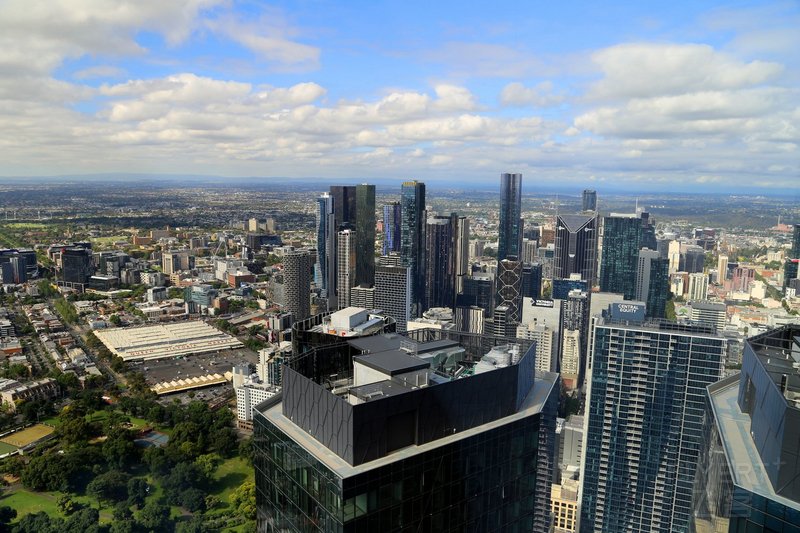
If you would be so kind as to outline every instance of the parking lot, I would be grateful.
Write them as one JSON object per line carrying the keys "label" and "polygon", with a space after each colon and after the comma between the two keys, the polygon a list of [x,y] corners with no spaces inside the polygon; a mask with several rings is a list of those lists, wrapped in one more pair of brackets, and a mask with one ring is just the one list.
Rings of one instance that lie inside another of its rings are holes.
{"label": "parking lot", "polygon": [[149,385],[154,385],[161,382],[194,377],[210,374],[219,374],[223,375],[236,365],[249,364],[255,365],[258,361],[258,356],[254,352],[244,349],[236,349],[232,350],[223,350],[219,352],[195,355],[190,355],[183,357],[133,363],[135,368],[142,370]]}

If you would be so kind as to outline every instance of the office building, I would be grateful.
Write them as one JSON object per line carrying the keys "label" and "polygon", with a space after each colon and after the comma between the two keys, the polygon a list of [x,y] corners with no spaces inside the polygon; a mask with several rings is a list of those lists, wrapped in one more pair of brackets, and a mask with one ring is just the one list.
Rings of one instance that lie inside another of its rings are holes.
{"label": "office building", "polygon": [[361,184],[356,186],[356,217],[355,226],[356,230],[355,239],[356,267],[356,275],[355,284],[364,287],[372,287],[374,283],[375,261],[376,223],[375,185]]}
{"label": "office building", "polygon": [[376,291],[375,287],[354,286],[350,290],[350,306],[359,307],[369,309],[375,309],[376,307],[375,300],[376,302]]}
{"label": "office building", "polygon": [[492,277],[485,274],[479,275],[475,274],[465,279],[464,282],[463,292],[457,298],[457,306],[477,306],[483,309],[485,318],[491,318],[495,304],[494,283]]}
{"label": "office building", "polygon": [[791,248],[790,253],[791,258],[800,259],[800,223],[794,224],[793,231],[792,240],[792,244]]}
{"label": "office building", "polygon": [[706,423],[694,487],[692,533],[712,532],[717,533],[800,533],[800,463],[797,444],[800,429],[800,327],[791,324],[748,339],[743,350],[742,371],[708,387],[706,393]]}
{"label": "office building", "polygon": [[425,236],[426,240],[425,247],[425,292],[424,305],[426,309],[434,307],[454,307],[455,293],[454,286],[453,229],[451,217],[438,216],[427,219]]}
{"label": "office building", "polygon": [[336,288],[337,292],[336,297],[337,305],[340,309],[350,307],[350,289],[355,286],[356,270],[356,248],[355,232],[349,229],[345,229],[337,233],[337,253],[336,257],[337,261],[337,279]]}
{"label": "office building", "polygon": [[597,211],[597,194],[595,190],[589,190],[587,189],[583,191],[582,200],[582,211]]}
{"label": "office building", "polygon": [[357,227],[357,202],[356,197],[357,195],[356,186],[330,186],[330,195],[333,199],[334,219],[334,230],[337,232],[347,225],[351,228]]}
{"label": "office building", "polygon": [[498,232],[499,236],[497,255],[498,262],[508,258],[520,260],[522,249],[522,242],[523,222],[521,218],[522,174],[503,173],[501,177],[501,194]]}
{"label": "office building", "polygon": [[60,259],[62,267],[62,280],[68,284],[85,284],[94,273],[94,267],[92,261],[92,252],[90,248],[78,247],[68,247],[61,250],[61,254]]}
{"label": "office building", "polygon": [[565,279],[574,274],[579,275],[579,279],[587,280],[591,288],[595,283],[596,277],[598,232],[597,227],[597,218],[593,215],[557,215],[556,220],[553,277]]}
{"label": "office building", "polygon": [[784,291],[789,287],[793,285],[793,281],[800,277],[800,268],[798,267],[800,264],[800,259],[787,259],[784,264],[784,281],[783,285]]}
{"label": "office building", "polygon": [[293,315],[293,320],[303,320],[310,315],[310,291],[311,277],[313,266],[311,253],[307,250],[296,250],[284,254],[284,284],[285,310]]}
{"label": "office building", "polygon": [[556,368],[554,353],[557,342],[554,336],[556,331],[544,322],[539,323],[535,322],[521,324],[517,326],[515,338],[535,341],[536,352],[535,368],[537,372],[554,372]]}
{"label": "office building", "polygon": [[399,202],[395,202],[383,206],[383,218],[384,234],[382,250],[382,255],[386,256],[393,252],[400,252],[401,248],[401,206]]}
{"label": "office building", "polygon": [[691,304],[691,320],[700,324],[713,327],[721,332],[727,323],[727,306],[723,303],[716,303],[704,301],[693,301]]}
{"label": "office building", "polygon": [[654,220],[650,219],[649,213],[645,212],[640,213],[640,217],[642,224],[642,235],[640,244],[640,248],[648,248],[652,250],[657,250],[658,245]]}
{"label": "office building", "polygon": [[[211,309],[213,315],[213,305],[214,301],[218,296],[219,292],[210,285],[203,284],[189,286],[184,288],[184,300],[187,313],[192,314],[200,313],[201,314],[208,314]],[[155,298],[156,291],[154,288],[148,290],[148,297],[151,290]],[[164,290],[164,295],[166,298],[166,290]]]}
{"label": "office building", "polygon": [[[534,354],[494,338],[421,330],[407,337],[379,335],[314,349],[290,360],[284,370],[282,395],[260,404],[254,412],[257,521],[259,531],[487,531],[549,532],[550,528],[550,487],[554,468],[555,424],[559,384],[556,374],[533,375]],[[458,363],[446,347],[459,348]],[[491,350],[487,354],[478,347],[488,344]],[[433,366],[442,369],[434,375]]]}
{"label": "office building", "polygon": [[600,274],[600,291],[605,292],[623,293],[628,300],[636,298],[636,282],[638,266],[638,259],[641,241],[642,223],[639,217],[635,214],[629,215],[614,214],[604,217]]}
{"label": "office building", "polygon": [[708,296],[708,291],[709,277],[706,273],[695,273],[689,274],[687,297],[690,301],[701,300],[706,300]]}
{"label": "office building", "polygon": [[424,298],[424,260],[425,242],[424,238],[425,220],[425,184],[417,181],[407,181],[402,184],[401,189],[401,248],[400,253],[406,267],[410,267],[412,276],[412,315],[417,316],[422,312],[421,305]]}
{"label": "office building", "polygon": [[541,298],[542,290],[542,277],[543,271],[541,263],[523,263],[522,270],[522,296],[536,299]]}
{"label": "office building", "polygon": [[728,268],[728,255],[719,255],[717,265],[717,270],[718,274],[717,283],[721,285],[723,284],[727,278]]}
{"label": "office building", "polygon": [[531,263],[536,262],[538,245],[538,241],[523,238],[522,254],[522,258],[523,262],[527,263]]}
{"label": "office building", "polygon": [[667,257],[669,261],[669,271],[670,275],[680,271],[681,261],[681,243],[676,240],[670,240],[668,246]]}
{"label": "office building", "polygon": [[324,297],[328,297],[328,289],[335,285],[334,279],[335,269],[333,262],[335,258],[334,248],[336,231],[335,227],[333,197],[327,193],[323,193],[317,200],[316,221],[316,251],[317,261],[315,267],[315,283],[322,289]]}
{"label": "office building", "polygon": [[581,531],[600,533],[672,533],[687,530],[690,522],[692,490],[703,432],[705,387],[721,379],[726,349],[726,340],[714,333],[712,328],[681,325],[664,321],[645,321],[644,304],[634,302],[622,302],[611,305],[602,318],[596,321],[589,389],[585,455],[582,468]]}
{"label": "office building", "polygon": [[478,334],[484,334],[485,324],[484,310],[477,306],[457,306],[454,311],[454,320],[455,328],[460,331]]}
{"label": "office building", "polygon": [[560,300],[561,311],[560,316],[560,350],[561,354],[560,367],[563,382],[568,389],[575,389],[582,386],[586,367],[586,355],[589,330],[590,292],[572,290],[564,299]]}
{"label": "office building", "polygon": [[[167,251],[162,254],[162,270],[165,275],[171,275],[180,271],[186,271],[194,269],[195,265],[195,258],[190,251],[187,250],[183,251]],[[62,255],[62,261],[64,256]]]}
{"label": "office building", "polygon": [[646,303],[646,311],[648,318],[666,318],[666,304],[670,289],[668,269],[669,265],[668,260],[662,259],[657,251],[645,248],[639,251],[635,298]]}
{"label": "office building", "polygon": [[705,251],[702,247],[695,245],[686,245],[681,253],[679,268],[680,271],[691,273],[700,273],[704,272],[705,266]]}
{"label": "office building", "polygon": [[738,292],[749,293],[750,289],[750,285],[755,279],[755,270],[747,267],[738,267],[737,265],[733,272],[731,284],[731,291]]}
{"label": "office building", "polygon": [[576,290],[584,292],[588,292],[592,289],[587,281],[579,279],[576,274],[570,279],[553,279],[551,286],[551,299],[556,300],[561,300],[567,298],[568,294],[573,291]]}
{"label": "office building", "polygon": [[514,323],[514,329],[521,319],[522,290],[522,264],[520,261],[509,259],[498,260],[496,279],[496,295],[495,302],[496,306],[507,306],[509,311],[508,320]]}
{"label": "office building", "polygon": [[464,216],[460,216],[455,213],[451,214],[451,224],[454,233],[453,238],[453,255],[454,293],[453,297],[455,300],[455,295],[462,292],[464,281],[470,274],[469,251],[469,219]]}

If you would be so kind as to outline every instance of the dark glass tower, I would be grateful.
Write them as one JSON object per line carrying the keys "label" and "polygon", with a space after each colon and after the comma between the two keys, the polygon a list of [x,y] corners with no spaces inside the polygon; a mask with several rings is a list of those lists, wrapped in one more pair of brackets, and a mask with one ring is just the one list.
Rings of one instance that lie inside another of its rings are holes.
{"label": "dark glass tower", "polygon": [[499,219],[499,239],[497,257],[498,261],[512,257],[516,259],[521,258],[523,224],[521,218],[522,174],[503,173],[501,177],[501,195]]}
{"label": "dark glass tower", "polygon": [[636,300],[646,302],[646,312],[648,317],[657,318],[666,318],[666,304],[669,293],[669,260],[661,257],[657,250],[642,249],[639,253],[636,283]]}
{"label": "dark glass tower", "polygon": [[338,232],[344,224],[349,224],[356,227],[356,212],[357,208],[356,195],[356,186],[330,186],[330,194],[333,198],[334,210],[334,230]]}
{"label": "dark glass tower", "polygon": [[640,218],[636,215],[613,215],[604,218],[604,225],[600,280],[600,288],[602,292],[622,293],[626,299],[634,299],[636,295],[636,279],[642,231],[642,224]]}
{"label": "dark glass tower", "polygon": [[317,265],[315,269],[315,281],[326,293],[330,283],[329,272],[336,269],[332,267],[331,261],[332,249],[335,239],[333,208],[333,199],[327,192],[317,199],[316,228],[316,237]]}
{"label": "dark glass tower", "polygon": [[791,253],[791,258],[800,259],[800,223],[794,225],[793,232],[792,244]]}
{"label": "dark glass tower", "polygon": [[797,436],[800,432],[800,386],[800,370],[795,366],[800,352],[800,326],[790,325],[748,339],[743,350],[742,372],[708,387],[706,397],[706,424],[694,488],[691,532],[740,533],[800,533],[800,462],[798,458]]}
{"label": "dark glass tower", "polygon": [[[505,339],[423,329],[405,337],[380,335],[313,349],[291,359],[283,369],[283,391],[254,408],[254,458],[258,531],[315,533],[496,531],[545,533],[551,530],[550,494],[555,458],[555,428],[559,386],[557,374],[534,372],[535,347],[520,347],[517,363],[512,361]],[[476,373],[454,380],[455,371],[465,371],[460,363],[434,375],[430,362],[423,354],[432,350],[458,350]],[[484,344],[508,360],[479,362],[484,352],[474,352]],[[418,357],[397,349],[401,342]]]}
{"label": "dark glass tower", "polygon": [[425,296],[424,305],[426,309],[434,307],[448,307],[453,308],[455,303],[453,237],[454,230],[451,217],[438,216],[427,219],[425,254]]}
{"label": "dark glass tower", "polygon": [[706,387],[719,380],[723,373],[728,341],[714,333],[714,328],[680,325],[666,321],[644,322],[644,309],[635,303],[623,302],[611,306],[594,328],[594,344],[591,361],[586,444],[582,476],[581,533],[664,533],[687,532],[690,523],[692,490],[703,433]]}
{"label": "dark glass tower", "polygon": [[363,287],[370,287],[374,286],[375,262],[376,218],[375,195],[375,185],[360,184],[356,188],[356,240],[355,244],[356,256],[356,276],[355,285]]}
{"label": "dark glass tower", "polygon": [[596,211],[597,205],[597,194],[595,190],[589,190],[587,189],[583,191],[582,204],[582,211]]}
{"label": "dark glass tower", "polygon": [[594,286],[596,278],[595,274],[597,262],[597,218],[593,216],[577,215],[558,215],[556,222],[553,278],[568,278],[573,274],[580,274],[580,279],[588,281],[590,287]]}
{"label": "dark glass tower", "polygon": [[424,249],[425,245],[424,236],[425,222],[424,218],[425,208],[425,184],[417,181],[403,182],[401,189],[401,247],[400,252],[405,266],[410,267],[412,276],[412,316],[419,316],[421,312],[421,306],[424,295]]}
{"label": "dark glass tower", "polygon": [[382,255],[388,255],[392,252],[400,252],[401,246],[401,207],[399,202],[394,202],[390,204],[384,205],[383,210],[384,236],[382,250]]}

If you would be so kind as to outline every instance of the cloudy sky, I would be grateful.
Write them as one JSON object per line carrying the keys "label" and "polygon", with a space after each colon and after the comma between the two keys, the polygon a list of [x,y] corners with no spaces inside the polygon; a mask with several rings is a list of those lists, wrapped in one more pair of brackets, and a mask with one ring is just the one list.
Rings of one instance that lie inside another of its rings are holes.
{"label": "cloudy sky", "polygon": [[800,3],[676,1],[655,8],[648,2],[527,2],[301,1],[269,3],[231,0],[0,0],[0,175],[19,176],[124,172],[334,178],[417,178],[427,181],[494,182],[502,171],[524,172],[527,188],[580,187],[680,190],[800,189]]}

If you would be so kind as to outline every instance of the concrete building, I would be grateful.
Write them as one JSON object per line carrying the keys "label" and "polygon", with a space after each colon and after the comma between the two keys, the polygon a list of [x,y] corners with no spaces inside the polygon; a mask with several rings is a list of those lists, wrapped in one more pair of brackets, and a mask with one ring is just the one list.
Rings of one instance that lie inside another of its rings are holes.
{"label": "concrete building", "polygon": [[36,381],[23,383],[10,379],[0,379],[0,396],[2,403],[7,404],[11,411],[15,411],[18,403],[33,400],[48,400],[56,397],[59,393],[59,387],[56,381],[50,377]]}
{"label": "concrete building", "polygon": [[411,318],[412,275],[410,267],[400,266],[388,266],[379,262],[375,275],[375,286],[374,307],[382,310],[397,321],[397,332],[405,332],[408,322]]}
{"label": "concrete building", "polygon": [[309,250],[296,250],[285,254],[284,259],[284,290],[285,310],[293,315],[294,320],[303,320],[310,315],[310,288],[313,265],[313,259]]}
{"label": "concrete building", "polygon": [[701,272],[702,273],[693,273],[689,274],[689,282],[688,286],[687,297],[690,301],[701,300],[706,300],[708,297],[708,286],[709,282],[708,275]]}
{"label": "concrete building", "polygon": [[718,331],[722,331],[727,322],[727,306],[723,303],[714,303],[706,301],[693,301],[691,304],[691,320],[700,324],[715,327]]}

